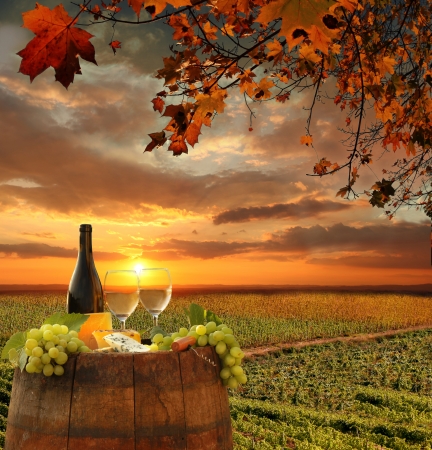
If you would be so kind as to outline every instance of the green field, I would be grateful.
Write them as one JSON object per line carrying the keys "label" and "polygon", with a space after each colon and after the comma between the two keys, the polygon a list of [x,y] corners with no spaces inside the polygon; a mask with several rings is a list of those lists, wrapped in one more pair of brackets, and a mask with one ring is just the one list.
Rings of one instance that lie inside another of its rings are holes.
{"label": "green field", "polygon": [[[362,342],[340,342],[285,350],[259,357],[250,357],[244,364],[249,380],[246,386],[230,394],[231,413],[233,422],[235,449],[396,449],[432,449],[432,299],[427,297],[397,294],[302,292],[239,294],[221,293],[202,296],[174,297],[168,309],[162,314],[160,324],[170,331],[187,324],[182,308],[193,301],[217,313],[233,328],[242,346],[251,349],[258,346],[307,340],[322,337],[344,336],[421,325],[431,325],[430,329]],[[64,311],[64,296],[54,294],[0,295],[0,314],[1,346],[10,334],[41,324],[45,317],[57,311]],[[13,370],[8,362],[0,363],[0,448],[3,444]],[[149,329],[152,321],[140,306],[128,323],[129,327],[141,330]]]}

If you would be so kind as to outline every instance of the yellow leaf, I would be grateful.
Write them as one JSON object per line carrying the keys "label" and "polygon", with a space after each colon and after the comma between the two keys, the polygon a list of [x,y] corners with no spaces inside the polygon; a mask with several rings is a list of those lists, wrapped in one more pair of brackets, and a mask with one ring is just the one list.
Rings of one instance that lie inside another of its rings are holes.
{"label": "yellow leaf", "polygon": [[224,100],[226,96],[226,90],[221,89],[210,92],[210,94],[199,94],[194,98],[196,98],[197,108],[194,116],[198,115],[204,118],[208,114],[212,115],[215,111],[219,113],[223,113],[225,105]]}
{"label": "yellow leaf", "polygon": [[317,54],[312,46],[302,46],[300,49],[299,53],[301,57],[302,58],[309,61],[313,63],[316,63],[321,61],[321,57]]}
{"label": "yellow leaf", "polygon": [[381,60],[376,61],[376,66],[380,72],[380,74],[383,78],[385,76],[387,72],[391,74],[395,73],[394,72],[394,66],[396,65],[396,61],[395,59],[388,56],[384,56]]}
{"label": "yellow leaf", "polygon": [[[167,3],[173,6],[174,8],[178,8],[184,6],[191,6],[190,0],[167,0],[169,1],[163,0],[145,0],[144,3],[144,8],[150,10],[152,17],[162,12],[166,7]],[[134,0],[135,4],[138,0]],[[137,3],[142,3],[141,1]],[[150,7],[154,7],[154,9]]]}
{"label": "yellow leaf", "polygon": [[274,86],[274,83],[266,78],[262,78],[259,83],[257,87],[255,88],[254,93],[255,98],[259,100],[263,100],[271,97],[273,95],[272,94],[269,89]]}
{"label": "yellow leaf", "polygon": [[274,39],[274,41],[267,44],[267,49],[268,47],[269,51],[267,54],[267,58],[273,58],[273,65],[281,61],[284,55],[283,47],[277,39]]}

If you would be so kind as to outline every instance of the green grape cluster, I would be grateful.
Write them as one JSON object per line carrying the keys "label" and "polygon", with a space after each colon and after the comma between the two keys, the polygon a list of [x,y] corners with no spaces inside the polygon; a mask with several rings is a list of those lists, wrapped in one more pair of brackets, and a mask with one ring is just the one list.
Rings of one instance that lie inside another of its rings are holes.
{"label": "green grape cluster", "polygon": [[247,383],[247,377],[241,366],[242,360],[245,356],[238,342],[233,334],[233,330],[224,324],[218,325],[212,321],[204,325],[193,325],[190,329],[182,328],[168,336],[164,336],[159,333],[154,336],[150,348],[151,351],[165,350],[170,350],[173,342],[183,337],[192,336],[197,340],[195,346],[202,347],[209,345],[215,347],[215,350],[221,360],[222,368],[220,376],[224,385],[232,389],[237,389],[239,385]]}
{"label": "green grape cluster", "polygon": [[[69,330],[66,325],[53,324],[44,324],[39,329],[35,328],[30,330],[23,350],[28,357],[25,369],[28,373],[42,373],[46,376],[52,376],[53,374],[60,376],[64,374],[64,370],[63,365],[67,362],[69,354],[77,352],[90,352],[91,350],[78,337],[78,333],[73,330]],[[16,358],[16,349],[11,349],[9,356],[11,361]]]}

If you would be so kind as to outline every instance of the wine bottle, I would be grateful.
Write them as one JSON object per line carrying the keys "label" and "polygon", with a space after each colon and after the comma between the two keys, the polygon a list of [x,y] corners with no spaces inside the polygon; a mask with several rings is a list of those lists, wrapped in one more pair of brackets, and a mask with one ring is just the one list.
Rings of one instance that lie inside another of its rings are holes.
{"label": "wine bottle", "polygon": [[102,287],[94,262],[92,248],[92,226],[89,224],[81,224],[79,229],[80,233],[78,259],[70,281],[67,297],[67,313],[79,313],[86,314],[103,312],[104,308]]}

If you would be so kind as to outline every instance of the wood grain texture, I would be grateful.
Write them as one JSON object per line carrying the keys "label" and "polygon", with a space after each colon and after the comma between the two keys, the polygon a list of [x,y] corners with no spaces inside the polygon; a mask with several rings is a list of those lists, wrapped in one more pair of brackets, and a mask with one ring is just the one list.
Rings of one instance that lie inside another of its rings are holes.
{"label": "wood grain texture", "polygon": [[30,450],[56,448],[58,450],[67,450],[71,393],[75,369],[76,357],[71,357],[65,365],[65,372],[63,376],[58,377],[54,375],[50,377],[46,377],[41,374],[30,374],[25,371],[21,372],[19,368],[15,369],[11,398],[9,409],[5,445],[5,450]]}
{"label": "wood grain texture", "polygon": [[[230,416],[226,389],[223,385],[219,376],[221,368],[219,358],[213,347],[202,347],[180,353],[180,360],[182,375],[183,392],[184,396],[183,400],[185,412],[187,440],[187,449],[216,450],[229,450],[233,448]],[[200,356],[208,358],[217,365],[214,366]],[[227,408],[221,406],[223,402],[227,403]],[[228,417],[224,417],[228,411]]]}
{"label": "wood grain texture", "polygon": [[[46,377],[41,374],[29,374],[15,370],[6,435],[5,450],[47,450],[51,448],[64,450],[233,450],[230,413],[227,393],[221,382],[219,359],[213,348],[205,347],[180,353],[162,352],[141,354],[95,353],[83,353],[71,356],[65,367],[65,374],[61,377]],[[216,368],[200,357],[201,354],[215,362]]]}
{"label": "wood grain texture", "polygon": [[158,450],[167,449],[186,450],[186,442],[185,435],[186,431],[180,365],[178,354],[171,352],[159,352],[148,354],[134,354],[135,401],[136,450]]}
{"label": "wood grain texture", "polygon": [[133,370],[133,355],[127,354],[81,353],[77,361],[74,380],[70,423],[69,430],[69,441],[68,450],[118,450],[135,450],[134,421],[134,393]]}

